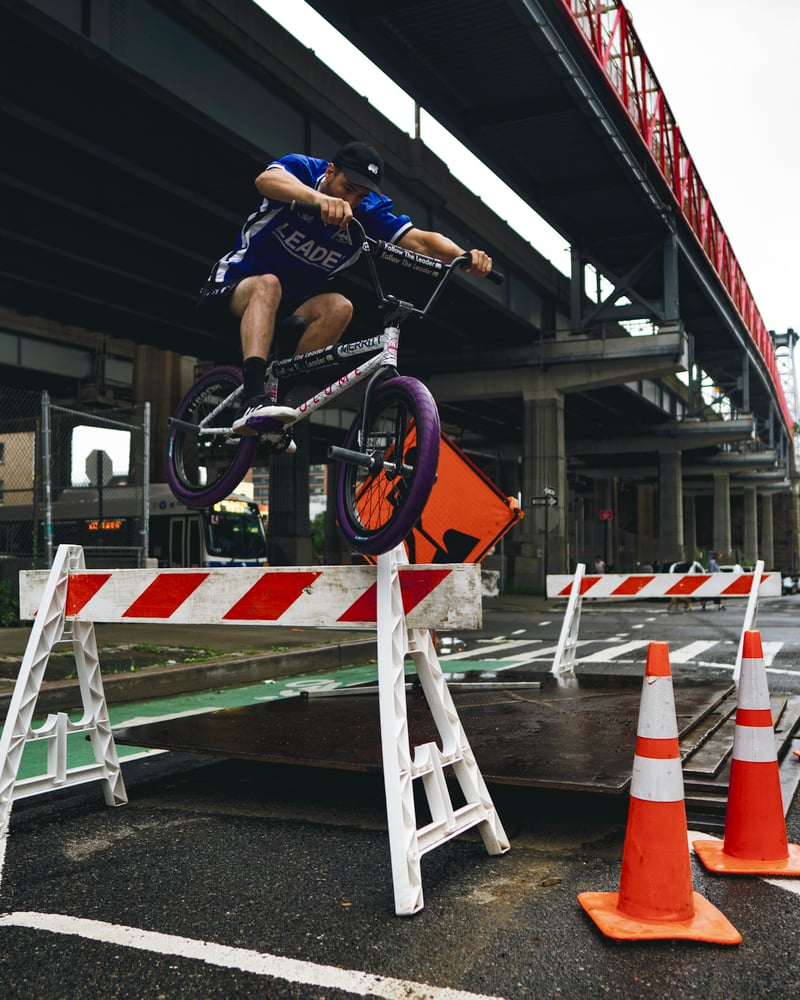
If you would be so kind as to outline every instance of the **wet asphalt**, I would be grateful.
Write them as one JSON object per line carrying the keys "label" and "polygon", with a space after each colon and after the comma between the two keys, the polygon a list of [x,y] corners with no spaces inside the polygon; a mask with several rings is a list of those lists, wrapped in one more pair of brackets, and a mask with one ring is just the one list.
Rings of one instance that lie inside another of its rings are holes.
{"label": "wet asphalt", "polygon": [[[691,856],[691,884],[726,916],[744,937],[737,947],[677,941],[618,943],[602,935],[576,902],[579,891],[617,891],[627,816],[618,804],[507,787],[490,789],[512,846],[503,856],[489,856],[475,830],[447,843],[421,859],[424,908],[412,918],[395,916],[383,786],[373,775],[304,769],[170,753],[124,764],[128,804],[109,809],[95,783],[15,803],[0,890],[0,996],[44,1000],[71,998],[337,998],[355,995],[466,1000],[477,995],[511,998],[700,997],[716,1000],[794,994],[800,986],[800,880],[771,885],[766,879],[712,876]],[[790,842],[800,840],[800,811],[795,803],[785,821]],[[108,928],[134,928],[125,938],[100,939]],[[659,865],[645,862],[642,877],[659,879]],[[53,931],[55,915],[64,915],[69,933]],[[236,645],[235,627],[225,628],[224,642]],[[315,637],[302,636],[302,648],[315,648]],[[45,927],[23,926],[32,913]]]}

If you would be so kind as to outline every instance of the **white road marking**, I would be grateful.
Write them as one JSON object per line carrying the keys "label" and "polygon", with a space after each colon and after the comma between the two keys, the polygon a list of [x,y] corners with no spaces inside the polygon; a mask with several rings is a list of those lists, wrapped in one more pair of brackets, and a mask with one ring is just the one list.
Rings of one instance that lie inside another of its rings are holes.
{"label": "white road marking", "polygon": [[602,650],[584,657],[578,658],[578,662],[584,663],[591,662],[606,662],[642,648],[649,645],[649,640],[634,640],[611,649]]}
{"label": "white road marking", "polygon": [[763,881],[792,893],[800,895],[800,879],[796,877],[792,878],[764,878]]}
{"label": "white road marking", "polygon": [[[762,881],[798,895],[800,895],[800,881],[797,877],[777,878],[760,877]],[[696,832],[688,830],[688,840],[690,851],[694,854],[693,841],[698,840],[719,840],[723,839],[701,832]]]}
{"label": "white road marking", "polygon": [[336,989],[359,996],[371,996],[395,1000],[502,1000],[498,998],[445,987],[438,987],[419,982],[375,975],[357,970],[350,970],[251,950],[68,915],[27,912],[13,912],[0,916],[0,926],[14,926],[74,936],[153,953],[202,961],[212,965],[326,989]]}
{"label": "white road marking", "polygon": [[675,650],[669,650],[669,658],[671,663],[687,663],[692,661],[717,644],[717,640],[699,641],[692,642]]}
{"label": "white road marking", "polygon": [[449,654],[441,658],[449,662],[458,659],[477,658],[482,657],[484,653],[507,651],[530,645],[534,645],[543,641],[538,639],[526,639],[501,642],[497,642],[492,645],[483,646],[479,649],[466,650],[458,653]]}

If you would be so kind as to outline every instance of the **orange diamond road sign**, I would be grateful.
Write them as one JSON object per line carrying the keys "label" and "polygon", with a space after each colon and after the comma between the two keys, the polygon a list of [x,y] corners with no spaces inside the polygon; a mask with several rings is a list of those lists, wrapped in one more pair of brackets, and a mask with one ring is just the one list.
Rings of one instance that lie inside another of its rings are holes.
{"label": "orange diamond road sign", "polygon": [[442,434],[437,477],[424,510],[405,543],[410,563],[422,564],[462,562],[472,563],[481,561],[499,541],[524,515],[516,499],[505,495],[446,435]]}

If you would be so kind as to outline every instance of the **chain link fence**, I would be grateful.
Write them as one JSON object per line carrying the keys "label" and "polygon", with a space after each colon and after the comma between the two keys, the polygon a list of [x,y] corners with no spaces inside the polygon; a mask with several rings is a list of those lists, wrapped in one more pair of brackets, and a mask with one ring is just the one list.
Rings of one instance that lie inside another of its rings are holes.
{"label": "chain link fence", "polygon": [[149,528],[149,404],[116,409],[95,408],[52,401],[47,393],[0,386],[0,578],[16,582],[20,569],[50,568],[58,544],[81,544],[88,567],[144,566]]}

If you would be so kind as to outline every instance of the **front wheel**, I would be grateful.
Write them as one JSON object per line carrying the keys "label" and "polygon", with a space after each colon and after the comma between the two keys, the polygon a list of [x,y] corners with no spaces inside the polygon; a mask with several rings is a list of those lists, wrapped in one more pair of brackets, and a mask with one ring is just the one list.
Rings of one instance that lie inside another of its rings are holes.
{"label": "front wheel", "polygon": [[208,372],[195,383],[177,408],[168,433],[166,471],[168,483],[175,497],[191,507],[206,507],[218,502],[233,492],[245,476],[253,461],[258,444],[257,436],[243,437],[229,433],[241,402],[242,373],[236,367],[219,367]]}
{"label": "front wheel", "polygon": [[365,554],[376,555],[389,551],[406,538],[421,514],[435,480],[439,457],[440,429],[438,412],[434,399],[423,384],[412,378],[399,376],[389,380],[375,390],[369,402],[369,411],[363,431],[361,414],[353,423],[344,442],[344,449],[376,456],[379,466],[373,471],[344,460],[338,470],[336,500],[340,527],[353,549]]}

